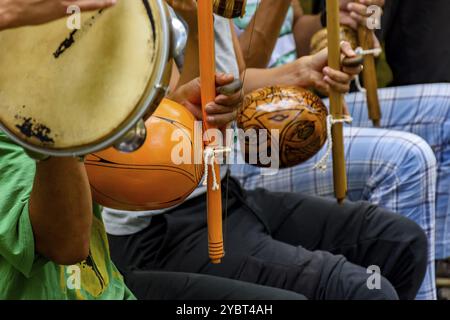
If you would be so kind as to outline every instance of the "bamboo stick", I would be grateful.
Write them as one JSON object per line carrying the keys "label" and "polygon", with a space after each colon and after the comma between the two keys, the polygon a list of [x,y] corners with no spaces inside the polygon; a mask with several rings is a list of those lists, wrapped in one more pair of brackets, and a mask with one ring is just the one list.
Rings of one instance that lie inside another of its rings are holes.
{"label": "bamboo stick", "polygon": [[[343,128],[343,123],[335,123],[332,128],[333,148],[332,152],[333,156],[333,173],[335,196],[338,202],[342,203],[346,197],[347,191],[347,180],[344,153]],[[328,46],[329,53],[328,64],[332,69],[341,70],[340,34],[339,0],[326,0],[327,12]],[[343,98],[341,94],[335,90],[331,90],[330,95],[330,111],[334,119],[342,119],[343,115]]]}
{"label": "bamboo stick", "polygon": [[450,279],[442,278],[438,278],[436,281],[437,288],[438,287],[446,287],[450,288]]}
{"label": "bamboo stick", "polygon": [[[370,54],[364,56],[364,67],[363,72],[364,86],[366,90],[369,117],[372,121],[375,127],[380,127],[381,115],[381,111],[378,96],[378,88],[376,72],[375,60],[374,55]],[[358,37],[359,43],[362,49],[365,50],[373,49],[374,45],[373,36],[373,32],[364,26],[358,26]]]}
{"label": "bamboo stick", "polygon": [[[214,101],[216,96],[215,79],[215,42],[214,33],[213,4],[212,0],[198,0],[198,21],[199,43],[200,76],[202,89],[201,92],[204,127],[207,130],[212,128],[206,121],[206,112],[205,108],[208,103]],[[218,190],[213,190],[213,175],[211,170],[215,170],[216,177],[220,180],[220,167],[216,160],[213,167],[208,166],[207,195],[207,211],[209,256],[212,263],[220,263],[224,255],[223,242],[222,215],[222,200],[220,182]],[[217,142],[212,143],[209,140],[206,145],[212,147],[222,147],[216,145]]]}

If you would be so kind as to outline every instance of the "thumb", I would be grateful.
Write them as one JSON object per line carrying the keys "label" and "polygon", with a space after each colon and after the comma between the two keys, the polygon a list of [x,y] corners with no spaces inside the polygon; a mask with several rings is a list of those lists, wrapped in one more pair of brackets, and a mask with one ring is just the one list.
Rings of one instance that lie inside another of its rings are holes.
{"label": "thumb", "polygon": [[329,88],[330,90],[328,83],[326,83],[323,79],[323,74],[320,72],[313,71],[310,75],[310,79],[313,87],[321,94],[327,96],[329,95]]}
{"label": "thumb", "polygon": [[203,116],[201,108],[201,106],[197,105],[195,105],[192,103],[186,100],[181,103],[187,110],[188,110],[193,114],[197,121],[198,120],[202,120]]}
{"label": "thumb", "polygon": [[344,55],[346,57],[355,57],[356,55],[355,51],[352,48],[350,43],[346,41],[342,41],[340,45],[341,49],[341,51]]}
{"label": "thumb", "polygon": [[234,75],[230,74],[222,73],[217,73],[216,76],[216,85],[219,86],[223,86],[232,83],[234,80]]}
{"label": "thumb", "polygon": [[313,70],[321,72],[320,71],[327,65],[328,61],[328,48],[325,48],[320,51],[312,56],[311,59],[311,65],[313,69]]}

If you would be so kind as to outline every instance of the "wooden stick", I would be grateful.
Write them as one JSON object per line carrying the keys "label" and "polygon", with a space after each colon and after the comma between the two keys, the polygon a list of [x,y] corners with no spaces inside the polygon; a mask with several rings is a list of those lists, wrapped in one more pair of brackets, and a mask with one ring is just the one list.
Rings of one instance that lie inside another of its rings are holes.
{"label": "wooden stick", "polygon": [[[343,130],[343,123],[335,123],[332,128],[333,150],[333,172],[335,196],[339,203],[343,202],[347,193],[347,180],[344,153]],[[339,0],[326,0],[327,19],[328,47],[329,53],[328,66],[336,70],[341,70],[340,30],[339,11]],[[341,94],[335,90],[331,90],[330,95],[330,111],[334,119],[343,119],[343,98]]]}
{"label": "wooden stick", "polygon": [[[366,90],[369,117],[372,121],[375,127],[379,127],[381,119],[381,111],[378,96],[378,88],[376,72],[375,60],[374,55],[370,54],[364,56],[364,67],[363,72],[364,86]],[[365,50],[373,49],[374,45],[373,36],[373,32],[364,26],[358,26],[358,37],[359,45]]]}
{"label": "wooden stick", "polygon": [[446,287],[450,288],[450,279],[442,278],[438,278],[436,281],[437,288],[438,287]]}
{"label": "wooden stick", "polygon": [[[198,21],[199,43],[199,52],[200,70],[202,107],[205,130],[212,129],[206,121],[206,112],[205,108],[207,104],[215,100],[216,95],[215,76],[215,42],[214,33],[213,4],[212,0],[198,0]],[[218,190],[213,190],[213,177],[212,170],[215,170],[216,177],[220,180],[220,167],[216,160],[213,167],[208,166],[207,195],[207,211],[208,233],[209,256],[212,263],[220,263],[224,255],[223,240],[222,217],[222,200],[220,182]],[[223,147],[217,145],[217,141],[213,142],[209,141],[205,144],[210,147]]]}

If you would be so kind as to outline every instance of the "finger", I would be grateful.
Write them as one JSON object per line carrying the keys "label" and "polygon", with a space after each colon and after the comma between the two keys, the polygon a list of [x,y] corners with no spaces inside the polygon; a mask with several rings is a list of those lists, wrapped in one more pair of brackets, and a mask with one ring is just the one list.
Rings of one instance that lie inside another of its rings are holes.
{"label": "finger", "polygon": [[356,13],[361,16],[365,17],[369,17],[370,15],[370,14],[367,9],[367,6],[363,4],[355,2],[352,2],[347,5],[347,9],[352,13],[352,12]]}
{"label": "finger", "polygon": [[188,101],[183,101],[181,104],[192,113],[197,120],[202,120],[203,118],[203,116],[202,111],[200,107],[193,104]]}
{"label": "finger", "polygon": [[343,67],[342,71],[347,74],[351,75],[352,77],[357,75],[361,73],[363,69],[363,67],[364,66],[360,65],[356,67]]}
{"label": "finger", "polygon": [[311,56],[310,57],[311,65],[314,70],[319,70],[326,66],[328,62],[328,48],[325,48]]}
{"label": "finger", "polygon": [[212,116],[208,116],[207,118],[207,122],[211,125],[215,126],[220,127],[224,126],[228,124],[236,119],[237,112],[235,111],[233,112],[224,114],[220,114]]}
{"label": "finger", "polygon": [[366,17],[360,15],[354,12],[351,12],[350,15],[353,19],[357,21],[360,25],[367,25],[367,22]]}
{"label": "finger", "polygon": [[330,88],[328,84],[323,80],[323,76],[321,73],[313,72],[311,76],[311,82],[316,90],[325,95],[328,95],[329,93]]}
{"label": "finger", "polygon": [[343,73],[345,72],[335,70],[329,67],[325,67],[323,71],[324,75],[337,82],[342,83],[347,83],[351,81],[352,79],[352,77],[346,73]]}
{"label": "finger", "polygon": [[357,56],[349,58],[347,57],[342,60],[342,65],[343,67],[354,68],[359,66],[363,64],[364,60],[364,57],[361,55],[357,55]]}
{"label": "finger", "polygon": [[70,5],[75,5],[79,7],[81,11],[89,11],[101,9],[110,7],[116,4],[117,0],[79,0],[75,1],[65,1],[66,4],[67,2],[67,7]]}
{"label": "finger", "polygon": [[358,26],[358,22],[351,17],[350,15],[346,14],[341,14],[341,18],[340,23],[345,26],[349,27],[354,30],[357,30]]}
{"label": "finger", "polygon": [[216,75],[216,87],[226,86],[234,81],[234,77],[232,74],[218,73]]}
{"label": "finger", "polygon": [[367,6],[375,5],[380,7],[384,7],[385,3],[385,0],[360,0],[360,4],[361,3]]}
{"label": "finger", "polygon": [[353,57],[357,56],[356,52],[353,50],[350,43],[346,41],[342,41],[341,44],[341,52],[347,57]]}
{"label": "finger", "polygon": [[233,112],[234,108],[234,106],[227,106],[214,103],[211,103],[206,106],[206,111],[208,115],[224,114],[227,113]]}
{"label": "finger", "polygon": [[223,95],[229,96],[233,95],[241,90],[243,85],[239,78],[235,80],[234,79],[231,83],[224,86],[217,87],[217,92]]}
{"label": "finger", "polygon": [[340,93],[347,93],[350,89],[350,84],[348,83],[344,84],[339,82],[337,82],[329,77],[330,76],[326,76],[325,75],[324,80],[329,86],[335,90]]}
{"label": "finger", "polygon": [[216,104],[228,106],[233,106],[241,103],[243,99],[242,94],[240,91],[231,96],[221,95],[217,96],[215,100]]}

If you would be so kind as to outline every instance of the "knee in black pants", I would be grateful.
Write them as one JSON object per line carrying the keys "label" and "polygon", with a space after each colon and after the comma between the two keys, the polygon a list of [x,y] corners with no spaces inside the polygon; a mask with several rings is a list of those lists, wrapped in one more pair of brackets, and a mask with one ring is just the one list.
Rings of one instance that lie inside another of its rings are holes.
{"label": "knee in black pants", "polygon": [[427,266],[428,244],[427,238],[424,231],[413,221],[405,217],[395,214],[374,206],[372,206],[367,210],[365,210],[364,220],[361,224],[360,240],[357,247],[358,253],[348,256],[349,260],[354,263],[365,267],[374,266],[379,267],[382,275],[386,277],[395,288],[400,299],[405,300],[414,299],[424,278]]}
{"label": "knee in black pants", "polygon": [[404,280],[404,286],[409,287],[409,289],[404,295],[400,288],[399,295],[401,299],[414,299],[421,285],[425,275],[427,267],[428,253],[428,241],[425,232],[413,221],[403,217],[401,217],[401,229],[405,234],[409,245],[407,248],[408,253],[404,252],[405,261],[403,262],[401,256],[400,259],[399,268],[404,267],[404,272],[409,280]]}
{"label": "knee in black pants", "polygon": [[327,277],[327,282],[324,288],[327,289],[323,292],[324,296],[321,299],[330,300],[398,300],[399,298],[394,286],[384,277],[379,273],[372,273],[363,267],[355,265],[342,258]]}

